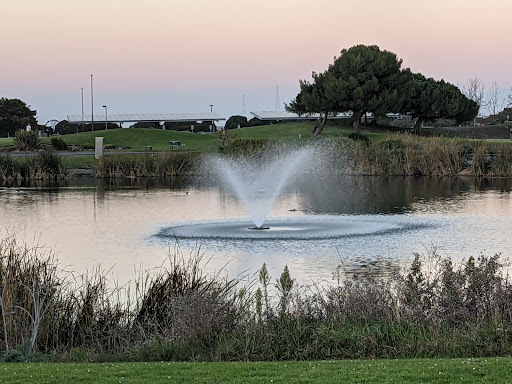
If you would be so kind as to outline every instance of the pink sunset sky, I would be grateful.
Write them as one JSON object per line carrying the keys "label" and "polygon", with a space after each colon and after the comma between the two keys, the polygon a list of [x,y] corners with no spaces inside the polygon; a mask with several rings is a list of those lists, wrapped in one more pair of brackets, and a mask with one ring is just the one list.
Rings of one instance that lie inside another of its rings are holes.
{"label": "pink sunset sky", "polygon": [[85,114],[91,111],[90,80],[93,73],[95,114],[105,113],[101,105],[108,105],[108,113],[159,113],[208,112],[212,103],[213,110],[226,117],[242,113],[243,96],[248,117],[250,111],[275,110],[277,86],[279,90],[280,109],[297,95],[300,79],[310,79],[312,71],[324,71],[342,49],[358,44],[376,45],[397,54],[412,71],[456,84],[478,76],[488,87],[495,81],[506,98],[512,84],[512,0],[353,0],[142,0],[19,0],[6,2],[1,6],[0,97],[19,98],[37,110],[39,123],[44,124],[51,119],[63,120],[70,114],[81,114],[81,88],[83,88]]}

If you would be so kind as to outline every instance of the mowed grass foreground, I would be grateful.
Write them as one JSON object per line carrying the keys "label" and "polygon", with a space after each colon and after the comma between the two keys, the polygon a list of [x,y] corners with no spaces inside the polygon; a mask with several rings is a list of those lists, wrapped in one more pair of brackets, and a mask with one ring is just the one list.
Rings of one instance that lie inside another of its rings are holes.
{"label": "mowed grass foreground", "polygon": [[482,358],[476,359],[428,359],[323,361],[232,363],[228,362],[216,363],[188,363],[178,362],[138,363],[41,363],[0,364],[0,382],[5,383],[117,383],[262,383],[487,383],[510,383],[512,379],[512,358]]}

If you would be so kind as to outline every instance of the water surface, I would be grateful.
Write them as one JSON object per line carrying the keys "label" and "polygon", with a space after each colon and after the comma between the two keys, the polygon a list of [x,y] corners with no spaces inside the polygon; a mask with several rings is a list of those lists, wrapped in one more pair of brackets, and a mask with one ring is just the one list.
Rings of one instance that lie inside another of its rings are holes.
{"label": "water surface", "polygon": [[16,232],[18,237],[30,244],[39,243],[55,250],[63,267],[81,272],[91,270],[100,264],[122,282],[133,278],[136,270],[154,268],[163,264],[176,247],[187,257],[194,252],[204,253],[208,271],[226,270],[228,274],[255,273],[265,261],[275,279],[287,264],[293,276],[300,282],[322,279],[330,280],[334,270],[340,265],[351,273],[359,273],[369,268],[383,270],[408,265],[415,252],[423,253],[435,246],[441,255],[460,261],[471,256],[499,253],[510,258],[512,247],[512,181],[505,179],[493,181],[475,181],[471,179],[368,177],[316,177],[305,175],[287,187],[277,200],[266,223],[271,229],[261,234],[249,233],[251,222],[243,204],[224,187],[213,182],[201,184],[194,180],[90,181],[70,181],[55,185],[24,185],[0,187],[0,213],[2,232]]}

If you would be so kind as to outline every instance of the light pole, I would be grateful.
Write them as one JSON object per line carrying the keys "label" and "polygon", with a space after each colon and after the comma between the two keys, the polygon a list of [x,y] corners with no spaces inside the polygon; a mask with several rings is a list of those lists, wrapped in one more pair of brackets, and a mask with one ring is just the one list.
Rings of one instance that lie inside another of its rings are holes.
{"label": "light pole", "polygon": [[93,101],[93,74],[90,75],[91,79],[91,121],[92,131],[94,131],[94,118]]}
{"label": "light pole", "polygon": [[107,105],[103,105],[103,106],[105,109],[105,130],[108,130],[108,120]]}
{"label": "light pole", "polygon": [[[214,122],[212,119],[211,132],[215,131],[214,130],[214,125],[215,127]],[[215,105],[209,105],[210,107],[210,112],[214,111],[213,110],[213,106]]]}
{"label": "light pole", "polygon": [[[84,107],[83,92],[83,88],[81,88],[81,100],[82,106],[81,104],[82,110],[82,119],[81,117],[82,123],[81,122],[82,127],[82,132],[84,129],[83,130],[84,124]],[[78,132],[78,124],[77,126],[77,134]]]}

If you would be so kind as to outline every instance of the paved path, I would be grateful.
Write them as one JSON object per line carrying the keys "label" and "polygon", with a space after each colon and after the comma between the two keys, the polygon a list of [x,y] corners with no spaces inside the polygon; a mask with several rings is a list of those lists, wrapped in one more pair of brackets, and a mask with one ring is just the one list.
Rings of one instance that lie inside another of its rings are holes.
{"label": "paved path", "polygon": [[[93,151],[56,151],[56,154],[63,157],[80,156],[92,156],[96,153]],[[0,156],[5,155],[9,155],[12,157],[22,157],[35,156],[39,152],[29,151],[9,151],[4,152],[0,152]],[[128,152],[122,151],[105,151],[103,155],[124,154],[142,154],[149,153],[156,154],[165,153],[163,152],[129,151]]]}

